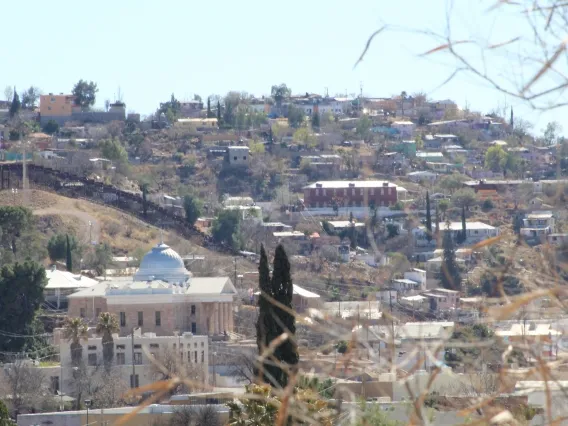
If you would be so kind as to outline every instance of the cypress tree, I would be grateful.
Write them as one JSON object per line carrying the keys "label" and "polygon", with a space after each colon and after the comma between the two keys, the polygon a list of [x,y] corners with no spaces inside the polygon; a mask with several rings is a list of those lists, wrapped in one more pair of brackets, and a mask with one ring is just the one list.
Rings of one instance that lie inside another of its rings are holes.
{"label": "cypress tree", "polygon": [[461,277],[459,267],[456,260],[454,244],[449,227],[449,223],[448,221],[446,229],[443,234],[443,260],[440,275],[441,273],[440,279],[443,288],[460,291],[461,286]]}
{"label": "cypress tree", "polygon": [[207,118],[212,118],[213,116],[211,109],[210,98],[209,96],[207,99]]}
{"label": "cypress tree", "polygon": [[73,264],[72,259],[72,255],[70,242],[69,235],[66,235],[66,269],[70,272],[72,272]]}
{"label": "cypress tree", "polygon": [[466,223],[465,206],[462,206],[462,230],[460,238],[460,243],[462,243],[466,241],[467,235]]}
{"label": "cypress tree", "polygon": [[429,193],[427,190],[426,199],[426,236],[429,243],[432,239],[432,221],[430,209],[430,204]]}
{"label": "cypress tree", "polygon": [[438,209],[438,205],[436,203],[435,212],[435,225],[436,229],[435,233],[436,237],[436,241],[437,245],[439,244],[440,226],[440,218]]}
{"label": "cypress tree", "polygon": [[9,113],[10,117],[13,117],[18,114],[21,108],[21,104],[19,96],[17,92],[16,88],[14,88],[14,92],[13,99],[10,105]]}
{"label": "cypress tree", "polygon": [[220,102],[218,99],[217,106],[217,114],[218,126],[221,126],[222,121],[221,112],[221,107]]}
{"label": "cypress tree", "polygon": [[[296,330],[295,323],[295,317],[293,313],[293,286],[290,268],[290,263],[284,248],[281,244],[276,248],[273,266],[272,287],[276,300],[282,307],[278,306],[274,306],[276,319],[277,337],[283,333],[287,333],[288,337],[284,342],[277,347],[274,354],[276,359],[281,363],[289,367],[288,369],[294,370],[299,361],[299,356],[295,334]],[[283,388],[288,384],[288,372],[277,367],[281,371],[277,380],[279,385]]]}
{"label": "cypress tree", "polygon": [[[265,349],[277,335],[274,313],[274,308],[270,298],[274,298],[274,296],[271,285],[269,265],[264,245],[261,245],[260,256],[260,260],[258,269],[259,273],[259,285],[260,295],[258,299],[258,305],[259,311],[256,325],[257,339],[257,345],[260,357],[263,355]],[[265,361],[260,365],[255,365],[255,376],[262,379],[262,381],[270,383],[271,381],[270,377],[275,377],[279,371],[268,361]]]}

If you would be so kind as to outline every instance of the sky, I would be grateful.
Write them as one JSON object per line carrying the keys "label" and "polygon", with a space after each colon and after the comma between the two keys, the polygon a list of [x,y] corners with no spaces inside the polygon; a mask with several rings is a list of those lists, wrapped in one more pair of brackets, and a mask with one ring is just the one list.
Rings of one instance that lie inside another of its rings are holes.
{"label": "sky", "polygon": [[[532,111],[521,102],[499,92],[470,75],[462,75],[439,88],[455,69],[455,63],[443,52],[425,56],[421,54],[441,44],[428,35],[420,34],[417,30],[444,33],[450,15],[452,33],[456,39],[474,34],[487,36],[496,42],[507,40],[511,33],[521,27],[516,18],[502,11],[486,12],[495,0],[456,0],[454,6],[447,0],[359,0],[352,2],[341,0],[290,0],[282,2],[218,0],[214,2],[178,0],[102,0],[92,3],[63,0],[48,1],[30,0],[5,2],[2,7],[4,14],[18,19],[3,19],[3,33],[16,35],[2,45],[3,63],[0,67],[0,97],[6,85],[16,86],[19,91],[31,85],[39,87],[43,93],[68,93],[80,78],[98,83],[97,106],[103,107],[105,99],[117,100],[119,90],[128,109],[145,115],[152,112],[173,93],[180,100],[191,99],[196,92],[204,98],[211,94],[223,95],[230,90],[243,91],[257,95],[269,94],[271,85],[285,83],[296,93],[359,93],[361,89],[365,96],[384,97],[402,93],[426,92],[433,99],[453,99],[460,106],[487,113],[498,107],[514,106],[515,116],[534,122],[534,132],[540,134],[547,122],[555,120],[568,130],[568,120],[564,109],[543,113]],[[354,67],[370,35],[386,23],[387,29],[374,38],[362,62]],[[502,75],[514,74],[516,64],[502,58],[496,60]]]}

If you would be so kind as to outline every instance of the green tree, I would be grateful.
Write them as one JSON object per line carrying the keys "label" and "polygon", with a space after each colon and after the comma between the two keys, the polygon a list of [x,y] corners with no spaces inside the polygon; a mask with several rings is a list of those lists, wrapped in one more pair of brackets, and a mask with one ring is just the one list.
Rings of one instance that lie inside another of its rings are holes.
{"label": "green tree", "polygon": [[9,412],[6,406],[3,401],[0,400],[0,426],[14,426],[16,425],[12,420],[9,414]]}
{"label": "green tree", "polygon": [[298,362],[299,358],[295,337],[295,318],[293,314],[292,298],[293,288],[288,257],[283,247],[279,245],[276,249],[275,253],[272,279],[268,267],[268,259],[263,245],[261,249],[261,257],[259,267],[259,286],[261,293],[259,300],[259,314],[257,322],[257,343],[259,351],[259,356],[262,356],[266,348],[276,339],[284,333],[288,335],[287,339],[280,343],[274,351],[274,360],[264,360],[261,370],[264,381],[269,383],[273,386],[285,387],[288,381],[288,374],[286,369],[281,368],[279,364],[284,364],[294,369]]}
{"label": "green tree", "polygon": [[453,332],[451,337],[448,341],[448,345],[445,349],[445,361],[447,365],[453,368],[460,367],[467,371],[476,370],[484,363],[501,362],[501,356],[505,349],[496,343],[486,348],[479,344],[494,338],[494,332],[483,324],[477,324],[472,326],[467,326],[457,327]]}
{"label": "green tree", "polygon": [[[291,269],[288,257],[283,246],[279,244],[276,248],[273,264],[273,271],[271,285],[274,298],[278,305],[274,307],[274,312],[277,319],[277,336],[287,332],[288,338],[276,348],[274,354],[276,359],[294,372],[299,361],[299,356],[295,334],[296,330],[295,321],[295,317],[293,313],[293,286],[291,274]],[[283,388],[288,384],[288,372],[282,369],[277,380],[278,384]]]}
{"label": "green tree", "polygon": [[548,123],[544,132],[543,137],[543,141],[545,145],[552,145],[556,144],[559,140],[560,134],[562,130],[561,125],[557,122],[553,121]]}
{"label": "green tree", "polygon": [[3,247],[11,250],[14,255],[18,252],[19,238],[34,225],[34,219],[31,210],[20,206],[0,206],[0,230],[2,231],[0,234],[0,240]]}
{"label": "green tree", "polygon": [[463,187],[463,182],[468,180],[467,176],[459,173],[453,173],[453,174],[442,177],[437,185],[440,189],[444,191],[448,191],[450,194],[458,190]]}
{"label": "green tree", "polygon": [[304,111],[300,108],[293,105],[288,106],[287,116],[289,125],[293,128],[297,128],[301,127],[304,122],[305,118]]}
{"label": "green tree", "polygon": [[[276,330],[277,327],[275,321],[274,306],[271,299],[275,297],[272,290],[268,258],[263,244],[261,244],[259,265],[258,269],[259,273],[259,285],[260,295],[258,299],[258,305],[259,311],[256,324],[256,333],[257,347],[260,355],[262,355],[270,343],[277,337]],[[269,359],[263,359],[262,365],[255,366],[255,376],[262,377],[264,382],[270,383],[272,376],[275,380],[279,373],[278,369]]]}
{"label": "green tree", "polygon": [[21,100],[21,109],[29,109],[33,110],[35,108],[40,96],[40,91],[38,87],[31,86],[22,93]]}
{"label": "green tree", "polygon": [[19,114],[19,113],[21,109],[21,104],[19,96],[16,90],[14,88],[14,92],[12,101],[10,105],[9,112],[10,117],[12,118]]}
{"label": "green tree", "polygon": [[399,235],[398,226],[397,228],[394,224],[390,224],[390,223],[386,225],[387,235],[387,239],[390,239],[395,237]]}
{"label": "green tree", "polygon": [[146,217],[148,208],[147,196],[149,185],[148,183],[143,183],[141,184],[140,185],[140,189],[142,192],[142,202],[143,216]]}
{"label": "green tree", "polygon": [[212,238],[218,243],[223,243],[228,245],[234,249],[237,250],[241,249],[243,244],[242,240],[241,231],[242,214],[240,210],[222,210],[212,224]]}
{"label": "green tree", "polygon": [[283,83],[279,85],[273,85],[271,89],[271,95],[279,110],[281,110],[282,104],[283,101],[291,96],[291,89],[286,86],[287,85]]}
{"label": "green tree", "polygon": [[356,421],[355,426],[401,426],[405,424],[401,422],[388,417],[388,412],[381,408],[379,404],[367,404],[366,402],[362,402],[360,409],[360,413],[357,417]]}
{"label": "green tree", "polygon": [[67,271],[72,272],[73,268],[72,252],[72,248],[69,236],[67,233],[66,238],[66,267]]}
{"label": "green tree", "polygon": [[499,172],[503,170],[507,164],[507,160],[508,154],[502,147],[498,145],[494,145],[487,150],[485,154],[485,167],[495,172]]}
{"label": "green tree", "polygon": [[203,204],[198,198],[192,195],[188,195],[184,197],[184,206],[186,218],[187,222],[191,225],[194,225],[198,218],[201,217]]}
{"label": "green tree", "polygon": [[66,317],[63,326],[63,338],[69,342],[70,342],[71,356],[71,362],[74,367],[80,367],[82,362],[82,349],[81,341],[86,341],[88,337],[88,327],[82,318],[74,318]]}
{"label": "green tree", "polygon": [[465,209],[465,206],[462,206],[461,218],[462,224],[462,230],[457,239],[458,243],[461,244],[465,242],[467,238],[467,229]]}
{"label": "green tree", "polygon": [[298,129],[294,132],[293,137],[294,142],[304,145],[310,148],[316,147],[317,141],[315,135],[307,128],[303,127]]}
{"label": "green tree", "polygon": [[96,333],[100,336],[103,347],[103,363],[108,374],[111,368],[114,356],[114,346],[113,333],[118,333],[120,330],[116,315],[106,312],[102,312],[99,316],[96,327]]}
{"label": "green tree", "polygon": [[44,132],[51,135],[56,134],[59,130],[59,124],[53,120],[50,120],[44,125],[43,130]]}
{"label": "green tree", "polygon": [[362,139],[366,141],[368,141],[370,137],[371,133],[370,131],[372,124],[372,122],[368,115],[363,115],[358,121],[356,127],[356,134]]}
{"label": "green tree", "polygon": [[455,207],[464,207],[467,209],[477,201],[477,197],[473,189],[468,188],[464,188],[457,191],[452,195],[451,200]]}
{"label": "green tree", "polygon": [[126,163],[128,155],[124,147],[119,140],[115,139],[106,139],[99,142],[99,147],[101,151],[101,155],[106,159],[117,162],[122,163]]}
{"label": "green tree", "polygon": [[214,116],[214,115],[211,109],[211,101],[209,96],[207,99],[207,118],[213,118]]}
{"label": "green tree", "polygon": [[221,107],[220,101],[218,99],[217,106],[217,112],[216,110],[217,118],[217,122],[218,126],[221,126],[222,122]]}
{"label": "green tree", "polygon": [[157,111],[159,115],[164,114],[169,123],[173,123],[178,117],[181,109],[181,103],[176,99],[174,94],[172,93],[169,101],[161,103]]}
{"label": "green tree", "polygon": [[440,228],[440,217],[438,207],[438,203],[435,208],[435,227],[436,243],[438,246],[439,242]]}
{"label": "green tree", "polygon": [[255,395],[255,397],[243,399],[239,402],[232,402],[226,403],[230,410],[229,415],[229,420],[227,425],[232,426],[255,426],[274,425],[280,404],[279,399],[273,395],[269,386],[261,386],[255,384],[245,386],[245,395]]}
{"label": "green tree", "polygon": [[96,100],[96,94],[98,90],[97,84],[92,81],[90,82],[81,79],[75,85],[72,90],[72,94],[75,98],[75,105],[79,106],[83,109],[88,109],[94,105]]}
{"label": "green tree", "polygon": [[450,203],[448,199],[441,199],[437,204],[437,206],[440,210],[442,214],[442,220],[445,220],[446,218],[446,214],[450,205]]}
{"label": "green tree", "polygon": [[311,125],[314,130],[319,130],[320,126],[320,115],[318,111],[317,111],[313,113],[311,119]]}
{"label": "green tree", "polygon": [[66,259],[67,253],[67,247],[69,246],[72,252],[76,252],[80,249],[78,241],[74,235],[68,236],[68,234],[57,234],[52,236],[48,242],[47,248],[48,254],[52,263],[55,263],[56,261]]}
{"label": "green tree", "polygon": [[96,270],[97,274],[101,275],[105,274],[107,268],[112,262],[112,250],[109,244],[107,242],[98,244],[95,248],[92,260],[92,267]]}
{"label": "green tree", "polygon": [[443,259],[440,274],[440,280],[443,288],[460,291],[461,287],[461,276],[458,264],[456,260],[455,249],[451,232],[448,225],[443,234]]}
{"label": "green tree", "polygon": [[407,98],[408,96],[406,91],[402,91],[400,96],[401,98],[401,107],[402,113],[401,111],[401,116],[404,117],[404,102]]}
{"label": "green tree", "polygon": [[426,231],[426,237],[429,243],[432,239],[432,220],[431,216],[430,203],[429,193],[427,190],[426,197],[426,225],[425,223]]}
{"label": "green tree", "polygon": [[16,263],[3,266],[0,272],[0,331],[4,332],[0,342],[0,351],[18,352],[25,346],[26,340],[17,335],[25,335],[30,328],[44,299],[44,288],[47,283],[45,269],[39,264],[32,261],[26,261],[22,263]]}

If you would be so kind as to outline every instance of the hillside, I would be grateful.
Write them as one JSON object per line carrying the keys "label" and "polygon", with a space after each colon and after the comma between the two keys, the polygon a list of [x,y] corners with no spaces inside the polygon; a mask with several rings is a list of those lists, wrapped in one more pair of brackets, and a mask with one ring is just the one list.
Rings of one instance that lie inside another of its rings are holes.
{"label": "hillside", "polygon": [[[36,227],[42,241],[46,245],[50,237],[58,233],[70,233],[75,235],[82,244],[88,245],[90,240],[96,243],[106,242],[110,245],[115,256],[140,254],[147,251],[161,240],[161,230],[121,211],[80,199],[73,199],[38,190],[30,190],[26,198],[23,193],[13,194],[9,191],[0,191],[0,205],[21,205],[29,207],[37,217]],[[222,274],[234,276],[234,263],[232,257],[214,252],[183,239],[174,233],[163,230],[163,240],[181,255],[197,254],[205,257],[205,260],[190,266],[196,275],[207,275]],[[255,269],[253,265],[243,259],[239,259],[238,268],[248,271]]]}

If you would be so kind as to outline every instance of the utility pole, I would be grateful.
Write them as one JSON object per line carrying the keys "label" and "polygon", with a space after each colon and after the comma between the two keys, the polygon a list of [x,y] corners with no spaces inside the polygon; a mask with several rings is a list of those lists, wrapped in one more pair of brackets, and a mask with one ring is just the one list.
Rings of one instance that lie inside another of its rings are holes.
{"label": "utility pole", "polygon": [[131,337],[131,343],[132,363],[132,371],[131,388],[135,389],[135,369],[134,350],[134,328],[132,328]]}
{"label": "utility pole", "polygon": [[238,280],[237,273],[237,258],[235,255],[234,260],[234,285],[236,286],[238,285],[237,278]]}

